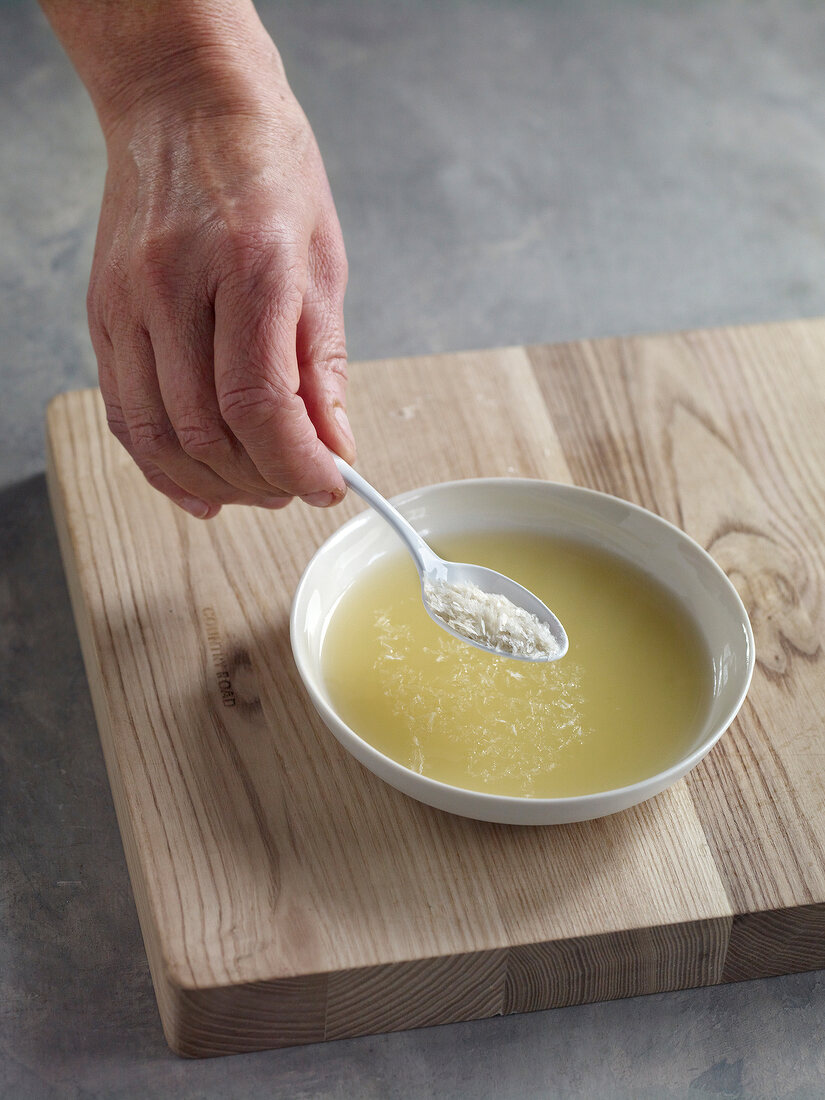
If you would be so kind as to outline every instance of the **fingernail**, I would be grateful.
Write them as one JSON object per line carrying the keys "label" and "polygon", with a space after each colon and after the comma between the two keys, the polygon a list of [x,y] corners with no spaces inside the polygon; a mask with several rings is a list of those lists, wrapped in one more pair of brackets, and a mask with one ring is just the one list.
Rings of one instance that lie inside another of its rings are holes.
{"label": "fingernail", "polygon": [[206,502],[197,498],[187,497],[183,497],[178,500],[179,505],[190,514],[199,519],[205,519],[209,514],[211,510],[211,506]]}
{"label": "fingernail", "polygon": [[354,449],[355,441],[352,429],[345,410],[342,405],[336,404],[334,408],[334,416],[339,428]]}
{"label": "fingernail", "polygon": [[312,506],[319,507],[327,507],[333,504],[336,498],[333,493],[324,491],[306,495],[301,498],[304,502]]}

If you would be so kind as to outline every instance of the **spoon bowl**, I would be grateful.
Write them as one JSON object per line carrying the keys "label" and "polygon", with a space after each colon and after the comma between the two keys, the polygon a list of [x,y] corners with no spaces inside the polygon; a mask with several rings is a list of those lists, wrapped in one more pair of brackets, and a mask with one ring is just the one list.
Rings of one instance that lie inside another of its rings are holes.
{"label": "spoon bowl", "polygon": [[[488,652],[516,660],[533,661],[549,661],[558,660],[566,654],[569,644],[565,629],[553,612],[532,592],[511,578],[487,567],[469,563],[452,562],[439,558],[439,574],[427,573],[421,576],[423,601],[425,609],[432,619],[443,629],[462,641]],[[501,596],[516,608],[520,608],[549,628],[554,644],[552,653],[521,653],[495,646],[461,631],[453,626],[434,609],[427,587],[435,581],[460,590],[467,585],[493,596]]]}
{"label": "spoon bowl", "polygon": [[[422,600],[429,615],[440,627],[461,641],[498,656],[531,661],[554,661],[566,655],[569,643],[564,627],[550,609],[534,594],[509,577],[481,565],[445,561],[435,552],[401,513],[343,459],[333,454],[334,461],[346,484],[392,526],[405,544],[415,563],[421,582]],[[433,594],[446,591],[475,606],[487,596],[504,598],[494,602],[499,613],[495,618],[502,621],[502,611],[509,616],[510,608],[529,631],[534,625],[544,643],[522,651],[508,647],[506,634],[499,630],[498,635],[485,629],[484,615],[472,614],[472,628],[463,630],[454,624],[459,620],[441,615],[433,603]]]}

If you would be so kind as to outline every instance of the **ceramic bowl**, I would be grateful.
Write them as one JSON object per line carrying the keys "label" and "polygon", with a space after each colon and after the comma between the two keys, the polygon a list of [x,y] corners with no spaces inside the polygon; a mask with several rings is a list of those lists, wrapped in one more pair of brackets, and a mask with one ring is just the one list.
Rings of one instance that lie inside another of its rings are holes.
{"label": "ceramic bowl", "polygon": [[291,642],[296,664],[310,697],[325,724],[347,750],[376,775],[413,798],[445,811],[481,820],[514,824],[546,825],[592,819],[620,811],[658,794],[690,771],[716,743],[736,715],[748,689],[754,665],[753,636],[747,613],[733,585],[711,557],[682,531],[651,512],[615,497],[573,486],[533,480],[496,478],[449,482],[411,491],[393,501],[425,538],[469,532],[513,530],[551,534],[593,545],[633,564],[671,591],[694,617],[712,659],[711,702],[703,725],[698,729],[690,751],[671,768],[626,787],[579,796],[547,799],[497,795],[455,787],[414,772],[375,749],[339,717],[325,687],[321,658],[325,630],[335,606],[345,590],[380,558],[398,553],[401,543],[386,523],[370,510],[347,522],[321,546],[308,565],[296,590],[291,613]]}

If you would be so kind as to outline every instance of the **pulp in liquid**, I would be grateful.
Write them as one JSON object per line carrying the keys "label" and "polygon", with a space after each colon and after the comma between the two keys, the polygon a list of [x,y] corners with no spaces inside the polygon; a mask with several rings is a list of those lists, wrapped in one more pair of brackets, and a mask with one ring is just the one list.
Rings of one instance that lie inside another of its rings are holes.
{"label": "pulp in liquid", "polygon": [[402,551],[375,564],[344,593],[331,616],[323,639],[323,672],[334,707],[350,728],[381,752],[417,772],[456,786],[498,794],[533,797],[563,797],[621,788],[675,765],[695,744],[710,701],[711,660],[692,618],[672,596],[634,567],[599,549],[534,533],[505,532],[456,536],[433,541],[434,548],[446,559],[483,564],[509,575],[539,596],[557,614],[569,635],[568,655],[553,663],[532,663],[492,656],[451,636],[433,622],[422,607],[419,578],[408,555]]}

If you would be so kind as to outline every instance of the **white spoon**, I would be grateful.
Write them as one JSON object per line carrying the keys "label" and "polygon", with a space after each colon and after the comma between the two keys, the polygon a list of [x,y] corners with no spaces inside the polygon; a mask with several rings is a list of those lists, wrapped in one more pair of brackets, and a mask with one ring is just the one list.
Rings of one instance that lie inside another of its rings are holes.
{"label": "white spoon", "polygon": [[[474,564],[450,562],[440,558],[404,517],[359,474],[339,456],[333,454],[334,460],[346,484],[383,517],[397,532],[412,555],[421,580],[423,602],[426,610],[438,625],[459,639],[488,652],[523,660],[552,661],[564,656],[568,648],[568,639],[562,624],[538,597],[513,580],[491,569]],[[515,643],[505,634],[496,637],[483,630],[471,633],[462,632],[459,626],[468,629],[466,622],[458,623],[446,619],[435,610],[431,601],[438,603],[445,586],[459,586],[459,595],[466,592],[463,586],[470,585],[491,597],[504,597],[512,607],[506,610],[514,612],[514,623],[526,624],[529,633],[538,632],[538,647],[532,652],[519,652],[507,647]],[[518,608],[533,618],[529,619],[518,613]]]}

